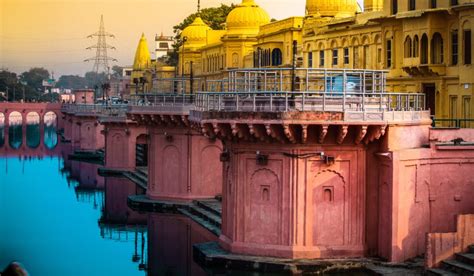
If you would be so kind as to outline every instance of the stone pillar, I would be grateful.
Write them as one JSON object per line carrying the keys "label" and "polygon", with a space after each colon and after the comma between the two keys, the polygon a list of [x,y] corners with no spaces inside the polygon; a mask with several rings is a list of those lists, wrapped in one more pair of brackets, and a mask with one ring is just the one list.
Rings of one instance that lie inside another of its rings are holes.
{"label": "stone pillar", "polygon": [[94,151],[103,148],[105,144],[104,136],[100,134],[103,129],[103,125],[99,124],[96,117],[81,117],[80,120],[81,123],[80,128],[80,150],[89,150]]}
{"label": "stone pillar", "polygon": [[216,140],[211,140],[203,136],[199,133],[192,131],[188,128],[179,126],[155,127],[151,126],[149,131],[150,135],[148,189],[147,194],[150,198],[164,200],[168,199],[179,200],[189,200],[203,198],[212,198],[221,193],[222,187],[222,164],[219,160],[220,153],[222,152],[222,145],[220,141]]}
{"label": "stone pillar", "polygon": [[65,115],[65,117],[63,121],[64,128],[64,132],[63,134],[65,139],[69,141],[72,141],[72,130],[73,126],[72,123],[72,119],[70,115]]}
{"label": "stone pillar", "polygon": [[106,153],[105,158],[105,167],[110,169],[125,170],[135,170],[136,166],[136,148],[137,138],[145,136],[147,140],[147,131],[145,127],[134,124],[120,123],[104,123],[104,128],[103,132],[105,140],[105,149]]}
{"label": "stone pillar", "polygon": [[287,258],[316,258],[363,257],[365,252],[365,197],[366,147],[361,145],[252,143],[236,142],[225,142],[225,149],[229,154],[229,161],[224,165],[223,214],[222,233],[220,237],[221,245],[232,253]]}
{"label": "stone pillar", "polygon": [[71,119],[71,143],[74,149],[75,148],[80,148],[81,128],[81,123],[78,117],[73,116]]}

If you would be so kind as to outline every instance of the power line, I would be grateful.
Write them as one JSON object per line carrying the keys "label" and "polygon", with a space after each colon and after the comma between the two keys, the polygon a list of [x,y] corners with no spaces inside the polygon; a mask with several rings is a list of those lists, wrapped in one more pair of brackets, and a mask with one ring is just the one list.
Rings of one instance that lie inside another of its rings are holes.
{"label": "power line", "polygon": [[116,62],[117,60],[107,55],[107,50],[109,49],[113,50],[116,48],[106,43],[106,37],[115,38],[113,34],[106,32],[104,26],[103,15],[101,15],[101,19],[100,24],[99,31],[95,33],[88,36],[90,38],[97,37],[98,39],[97,43],[85,49],[91,50],[92,49],[96,49],[96,56],[92,58],[86,59],[85,62],[94,61],[93,71],[97,73],[102,72],[109,73],[109,62]]}

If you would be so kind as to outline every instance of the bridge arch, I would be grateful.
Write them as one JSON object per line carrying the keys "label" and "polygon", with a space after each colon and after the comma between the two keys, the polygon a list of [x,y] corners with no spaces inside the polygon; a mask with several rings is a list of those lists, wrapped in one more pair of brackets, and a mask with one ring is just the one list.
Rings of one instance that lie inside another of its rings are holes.
{"label": "bridge arch", "polygon": [[58,116],[55,112],[51,111],[47,111],[43,116],[43,121],[46,127],[50,126],[54,126],[56,127],[58,123]]}
{"label": "bridge arch", "polygon": [[25,122],[26,124],[26,145],[30,148],[37,148],[40,144],[40,135],[41,137],[40,128],[40,122],[41,118],[37,111],[32,111],[27,113]]}
{"label": "bridge arch", "polygon": [[58,128],[58,117],[56,113],[52,111],[48,111],[43,115],[44,133],[44,145],[45,145],[47,149],[52,149],[56,147],[58,143],[57,126]]}
{"label": "bridge arch", "polygon": [[23,116],[20,112],[16,111],[13,111],[9,113],[8,118],[8,126],[9,146],[13,149],[20,149],[22,145],[23,141]]}
{"label": "bridge arch", "polygon": [[0,112],[0,147],[2,147],[5,143],[5,114],[2,112]]}

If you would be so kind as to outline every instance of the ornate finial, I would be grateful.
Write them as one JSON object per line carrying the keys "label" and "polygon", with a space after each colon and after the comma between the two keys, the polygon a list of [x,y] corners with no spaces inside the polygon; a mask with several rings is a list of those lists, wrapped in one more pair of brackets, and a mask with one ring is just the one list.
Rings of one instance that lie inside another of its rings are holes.
{"label": "ornate finial", "polygon": [[200,14],[200,0],[198,0],[197,11],[198,14]]}

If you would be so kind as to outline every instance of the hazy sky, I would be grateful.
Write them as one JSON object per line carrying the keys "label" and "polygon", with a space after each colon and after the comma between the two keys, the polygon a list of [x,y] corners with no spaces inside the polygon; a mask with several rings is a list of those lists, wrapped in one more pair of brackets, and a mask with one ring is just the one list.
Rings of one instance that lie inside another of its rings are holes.
{"label": "hazy sky", "polygon": [[[104,15],[105,26],[107,31],[116,35],[117,38],[107,41],[118,49],[110,52],[110,56],[118,59],[118,63],[113,63],[123,66],[131,64],[138,41],[142,32],[146,35],[151,51],[154,47],[154,35],[162,32],[166,35],[172,35],[172,27],[196,10],[196,0],[44,0],[0,0],[0,68],[5,68],[20,73],[34,66],[40,66],[55,72],[56,77],[63,74],[82,74],[92,69],[93,63],[84,63],[84,59],[95,56],[95,51],[84,49],[97,41],[85,38],[98,30],[101,14]],[[272,18],[281,19],[291,16],[304,15],[305,5],[306,0],[255,0],[259,5],[268,11]],[[229,4],[242,2],[240,0],[200,0],[203,8],[217,6],[221,3]]]}

